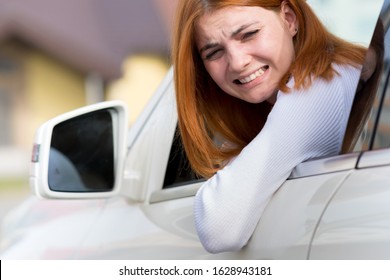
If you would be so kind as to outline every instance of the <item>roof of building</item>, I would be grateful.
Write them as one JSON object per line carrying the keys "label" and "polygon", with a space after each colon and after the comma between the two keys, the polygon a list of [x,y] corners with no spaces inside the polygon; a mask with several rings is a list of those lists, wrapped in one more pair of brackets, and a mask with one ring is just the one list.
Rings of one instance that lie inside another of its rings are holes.
{"label": "roof of building", "polygon": [[153,53],[167,55],[169,51],[169,29],[164,19],[164,14],[161,10],[164,6],[164,0],[65,0],[0,0],[0,42],[12,38],[16,38],[42,50],[51,55],[86,73],[93,72],[99,74],[105,79],[112,79],[121,76],[121,64],[126,56],[136,53]]}

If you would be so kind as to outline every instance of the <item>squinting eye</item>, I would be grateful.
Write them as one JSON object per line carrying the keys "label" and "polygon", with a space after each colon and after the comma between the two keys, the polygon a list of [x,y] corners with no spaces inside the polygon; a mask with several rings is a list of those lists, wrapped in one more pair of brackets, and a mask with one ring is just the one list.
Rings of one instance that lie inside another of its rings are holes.
{"label": "squinting eye", "polygon": [[248,32],[243,34],[242,39],[244,40],[252,37],[260,31],[258,30],[253,30],[255,31]]}
{"label": "squinting eye", "polygon": [[221,49],[217,49],[207,54],[206,55],[204,59],[206,60],[210,60],[217,59],[220,55],[222,51]]}

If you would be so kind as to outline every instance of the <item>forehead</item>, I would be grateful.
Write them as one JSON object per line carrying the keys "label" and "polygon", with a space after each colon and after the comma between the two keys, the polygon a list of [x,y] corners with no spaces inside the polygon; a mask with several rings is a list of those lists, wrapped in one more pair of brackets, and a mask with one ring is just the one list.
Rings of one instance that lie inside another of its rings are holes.
{"label": "forehead", "polygon": [[201,37],[204,39],[211,39],[215,36],[221,35],[228,36],[242,26],[250,24],[257,22],[264,22],[268,20],[269,15],[270,11],[260,7],[254,6],[231,6],[220,9],[213,11],[208,12],[201,16],[197,22],[195,26],[195,30],[197,38]]}

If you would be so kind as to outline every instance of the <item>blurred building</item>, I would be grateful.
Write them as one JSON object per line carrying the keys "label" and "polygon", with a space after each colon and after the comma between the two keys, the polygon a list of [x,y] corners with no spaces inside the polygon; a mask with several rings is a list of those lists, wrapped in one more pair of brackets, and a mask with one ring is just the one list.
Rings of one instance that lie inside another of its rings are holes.
{"label": "blurred building", "polygon": [[[121,99],[127,101],[132,113],[130,122],[134,121],[135,117],[142,109],[165,74],[169,66],[170,23],[176,1],[168,0],[35,0],[0,0],[0,176],[10,174],[12,170],[23,173],[28,166],[28,156],[36,128],[43,122],[59,114],[84,105],[110,99]],[[19,162],[26,162],[26,166],[21,166]],[[18,167],[12,169],[13,164]]]}

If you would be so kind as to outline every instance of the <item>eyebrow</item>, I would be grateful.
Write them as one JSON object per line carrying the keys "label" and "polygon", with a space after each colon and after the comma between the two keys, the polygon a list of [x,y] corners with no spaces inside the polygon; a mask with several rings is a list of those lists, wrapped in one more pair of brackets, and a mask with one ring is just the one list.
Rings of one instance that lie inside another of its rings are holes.
{"label": "eyebrow", "polygon": [[231,37],[233,37],[240,33],[247,28],[256,23],[258,22],[253,22],[251,23],[245,24],[240,27],[235,31],[234,30],[231,34]]}
{"label": "eyebrow", "polygon": [[199,50],[200,54],[204,53],[203,52],[216,47],[218,46],[218,43],[209,43],[207,44]]}
{"label": "eyebrow", "polygon": [[[252,25],[257,23],[258,22],[254,22],[246,24],[245,24],[241,26],[236,30],[231,33],[231,37],[234,37],[239,34],[244,30]],[[208,43],[199,50],[199,53],[202,54],[203,52],[216,47],[220,44],[216,43]]]}

